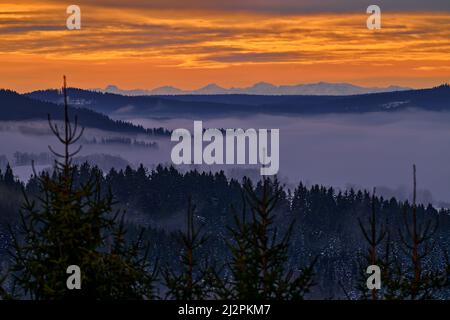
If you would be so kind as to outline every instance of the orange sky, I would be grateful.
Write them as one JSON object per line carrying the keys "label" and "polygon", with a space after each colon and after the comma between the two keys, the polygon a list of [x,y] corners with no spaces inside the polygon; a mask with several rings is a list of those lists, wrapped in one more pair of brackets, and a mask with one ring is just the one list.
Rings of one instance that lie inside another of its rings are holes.
{"label": "orange sky", "polygon": [[148,89],[164,85],[170,85],[191,90],[213,82],[225,87],[251,85],[262,80],[276,84],[293,84],[323,81],[334,82],[349,82],[360,85],[384,86],[393,84],[416,87],[427,87],[450,81],[450,12],[444,11],[383,12],[381,31],[367,30],[365,8],[359,12],[323,12],[315,10],[303,14],[302,10],[281,13],[268,10],[246,10],[234,11],[229,8],[213,7],[174,8],[154,6],[150,7],[136,0],[130,1],[134,5],[117,7],[104,0],[105,4],[92,6],[86,1],[79,1],[82,13],[82,30],[69,31],[65,28],[66,6],[57,1],[22,1],[18,4],[0,0],[0,88],[9,88],[23,92],[43,88],[59,86],[62,73],[67,75],[71,86],[95,88],[113,84],[125,89],[140,88]]}

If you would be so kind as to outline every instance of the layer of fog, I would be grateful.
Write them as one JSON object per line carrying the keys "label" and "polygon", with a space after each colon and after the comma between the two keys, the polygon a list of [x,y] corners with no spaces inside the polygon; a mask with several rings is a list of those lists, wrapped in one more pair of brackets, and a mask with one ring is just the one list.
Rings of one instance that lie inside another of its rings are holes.
{"label": "layer of fog", "polygon": [[[412,164],[416,163],[418,170],[419,201],[426,203],[431,202],[439,206],[447,205],[441,202],[450,203],[450,113],[438,113],[418,111],[409,111],[398,113],[380,113],[341,115],[330,115],[293,117],[279,116],[258,116],[242,118],[207,119],[203,121],[204,128],[251,128],[280,129],[280,165],[279,178],[290,188],[295,187],[300,180],[307,184],[321,184],[345,190],[351,187],[370,190],[377,186],[377,192],[386,197],[394,196],[400,199],[410,198],[412,181]],[[158,163],[171,164],[170,156],[171,150],[175,143],[170,142],[169,137],[160,138],[138,135],[126,135],[89,129],[84,134],[85,139],[108,137],[128,137],[141,141],[158,143],[158,149],[139,148],[125,145],[94,145],[84,144],[80,156],[108,154],[123,160],[134,167],[141,163],[152,170]],[[57,139],[50,134],[47,122],[2,122],[0,126],[0,153],[11,159],[16,151],[32,153],[48,152],[47,146],[51,145],[58,149]],[[185,119],[131,119],[130,121],[148,128],[163,127],[170,129],[183,128],[193,131],[193,121]],[[259,178],[259,166],[241,167],[228,165],[224,166],[188,166],[178,167],[183,171],[195,168],[215,171],[223,168],[229,176],[239,178],[244,175]],[[24,177],[32,173],[27,168],[16,168]]]}
{"label": "layer of fog", "polygon": [[[280,168],[279,175],[284,182],[291,187],[301,180],[309,184],[320,184],[345,189],[351,187],[370,189],[377,187],[378,193],[387,197],[395,196],[401,199],[411,198],[412,185],[412,165],[416,163],[418,171],[417,176],[420,201],[425,203],[432,202],[438,205],[445,205],[440,202],[450,202],[450,113],[427,112],[410,110],[396,113],[373,113],[344,115],[296,116],[292,117],[280,116],[258,116],[243,118],[227,118],[202,121],[205,128],[253,128],[280,129]],[[169,129],[182,128],[193,130],[193,120],[181,119],[131,119],[131,122],[148,127],[162,126]]]}
{"label": "layer of fog", "polygon": [[[166,163],[167,159],[166,154],[170,154],[168,138],[157,137],[139,134],[127,134],[110,132],[88,128],[83,133],[82,148],[77,157],[75,162],[80,163],[88,160],[99,166],[103,170],[107,171],[113,167],[117,169],[124,169],[127,164],[135,168],[142,163],[151,169],[158,163]],[[28,121],[26,122],[0,122],[0,169],[6,165],[5,161],[9,162],[13,167],[15,175],[22,180],[26,181],[33,173],[31,162],[19,165],[15,163],[15,158],[14,153],[18,152],[36,155],[43,153],[50,153],[48,146],[51,146],[56,152],[62,152],[62,146],[51,132],[46,121]],[[146,143],[157,143],[157,148],[138,147],[130,145],[114,143],[103,144],[101,143],[88,143],[95,139],[99,142],[103,139],[116,139],[118,138],[128,138],[134,141]],[[52,166],[53,161],[48,165],[40,164],[35,167],[39,170],[48,168]],[[79,145],[75,145],[71,150],[76,150]]]}

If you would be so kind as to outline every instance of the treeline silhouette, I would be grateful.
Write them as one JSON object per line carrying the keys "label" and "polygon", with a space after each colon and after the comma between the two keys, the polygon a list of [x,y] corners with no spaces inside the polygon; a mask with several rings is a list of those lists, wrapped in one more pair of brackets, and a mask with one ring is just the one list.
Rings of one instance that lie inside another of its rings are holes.
{"label": "treeline silhouette", "polygon": [[[36,100],[9,90],[4,90],[0,89],[0,103],[2,107],[0,109],[0,121],[46,120],[49,113],[54,120],[64,120],[64,107],[50,102]],[[137,133],[146,134],[154,136],[168,136],[172,133],[168,130],[163,128],[145,128],[139,125],[135,125],[125,121],[119,120],[113,120],[107,116],[89,109],[69,107],[69,112],[77,114],[80,122],[83,126],[108,131],[124,133]]]}
{"label": "treeline silhouette", "polygon": [[89,145],[89,144],[94,145],[98,144],[105,145],[122,145],[135,147],[140,148],[158,149],[158,143],[156,142],[150,142],[142,141],[135,139],[128,138],[122,137],[100,138],[93,137],[92,139],[84,139],[80,141],[82,144]]}
{"label": "treeline silhouette", "polygon": [[[401,110],[414,109],[429,111],[449,111],[450,88],[447,83],[433,88],[413,90],[341,96],[275,95],[249,95],[241,94],[219,95],[188,95],[166,96],[125,96],[117,94],[105,93],[73,88],[68,89],[69,96],[85,108],[110,115],[119,113],[123,115],[142,117],[170,117],[174,118],[182,116],[186,117],[225,116],[246,114],[250,115],[261,114],[287,114],[291,115],[341,113],[392,112]],[[38,100],[58,103],[62,102],[61,96],[57,90],[45,90],[30,93],[26,95]]]}
{"label": "treeline silhouette", "polygon": [[[354,191],[338,192],[331,188],[317,186],[307,187],[301,184],[291,193],[282,188],[275,179],[269,183],[277,192],[277,204],[273,211],[273,224],[281,235],[290,233],[286,265],[296,268],[305,268],[317,258],[314,267],[314,284],[308,297],[326,297],[345,298],[344,292],[354,299],[360,297],[360,284],[365,285],[366,274],[361,272],[368,263],[362,263],[365,253],[370,247],[360,229],[357,219],[361,219],[363,226],[374,210],[378,222],[392,232],[376,248],[380,259],[376,264],[384,265],[386,241],[390,244],[388,261],[397,260],[390,266],[408,265],[412,258],[403,249],[399,230],[405,230],[403,212],[416,211],[419,220],[439,218],[439,228],[431,237],[438,245],[430,248],[422,262],[422,270],[432,272],[446,267],[446,257],[444,253],[448,248],[450,219],[446,210],[438,210],[430,206],[416,205],[391,199],[386,200],[364,191]],[[179,237],[170,230],[188,228],[186,213],[190,211],[188,203],[195,204],[195,212],[192,225],[201,226],[201,237],[207,238],[196,251],[199,266],[217,267],[217,274],[209,281],[229,275],[227,264],[232,255],[228,246],[233,237],[229,229],[237,226],[235,216],[247,204],[242,197],[251,181],[243,183],[227,179],[223,172],[213,174],[193,171],[182,174],[171,167],[159,167],[151,172],[142,167],[136,169],[112,170],[105,176],[98,168],[85,164],[73,168],[74,186],[83,186],[95,177],[102,196],[108,196],[110,188],[115,200],[110,209],[126,209],[124,225],[128,231],[125,237],[128,241],[136,240],[144,227],[143,240],[150,247],[149,262],[158,262],[161,269],[159,281],[171,269],[179,278],[184,266],[179,266],[179,254],[188,252],[176,241]],[[40,195],[40,178],[34,177],[25,186],[14,178],[13,171],[9,169],[0,177],[2,224],[2,249],[10,249],[11,239],[5,227],[7,222],[14,224],[19,223],[17,213],[19,204],[23,202],[21,187],[33,200]],[[255,194],[260,197],[265,183],[259,182],[253,188]],[[156,286],[164,297],[168,288],[159,282]],[[444,289],[438,290],[437,297],[448,298],[448,292]],[[205,270],[197,270],[194,277],[199,277]],[[293,220],[297,221],[292,228],[288,227]]]}

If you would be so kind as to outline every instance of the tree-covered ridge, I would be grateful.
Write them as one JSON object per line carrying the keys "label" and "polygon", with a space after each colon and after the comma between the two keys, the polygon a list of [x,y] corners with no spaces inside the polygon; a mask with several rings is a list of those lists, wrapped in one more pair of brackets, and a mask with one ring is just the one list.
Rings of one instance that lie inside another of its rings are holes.
{"label": "tree-covered ridge", "polygon": [[[125,209],[127,225],[132,231],[130,237],[138,235],[138,226],[143,226],[147,229],[145,236],[150,239],[155,256],[159,256],[162,264],[172,265],[176,269],[179,251],[171,235],[172,230],[184,229],[185,214],[189,196],[196,207],[195,212],[195,221],[204,226],[203,231],[208,237],[208,242],[201,247],[200,257],[208,256],[220,264],[229,254],[227,247],[228,227],[234,225],[234,212],[232,208],[239,210],[243,207],[243,198],[244,186],[242,182],[227,178],[223,172],[209,173],[194,171],[182,173],[171,167],[159,166],[153,170],[148,170],[141,166],[137,169],[113,170],[103,175],[98,168],[86,164],[76,167],[73,178],[80,184],[85,183],[94,175],[98,177],[102,190],[108,190],[109,186],[117,202],[115,209]],[[402,212],[412,210],[412,204],[391,199],[385,199],[375,196],[373,200],[369,191],[357,191],[353,190],[341,191],[317,185],[308,187],[301,183],[293,190],[287,190],[275,182],[280,187],[280,194],[275,211],[276,215],[275,223],[282,233],[288,231],[287,226],[295,220],[289,244],[289,264],[295,266],[304,266],[318,257],[315,266],[315,280],[317,284],[312,290],[311,297],[344,297],[342,286],[356,298],[358,292],[353,290],[359,280],[361,259],[368,247],[358,224],[358,218],[362,221],[367,221],[374,205],[378,219],[393,231],[390,240],[394,243],[400,242],[398,230],[404,228]],[[441,250],[448,249],[450,218],[447,210],[438,210],[429,205],[417,205],[417,214],[420,219],[427,217],[439,217],[439,230],[433,237],[440,243],[423,264],[430,270],[445,263]],[[11,170],[0,176],[0,188],[8,191],[9,196],[0,201],[3,224],[7,218],[10,223],[17,215],[17,209],[21,201],[20,183],[14,180]],[[38,191],[38,178],[33,178],[25,186],[26,193],[37,195]],[[408,260],[399,247],[393,244],[391,252],[401,259]],[[255,184],[256,194],[262,194],[262,182]],[[4,230],[2,239],[8,240]]]}
{"label": "tree-covered ridge", "polygon": [[[51,114],[53,120],[64,120],[64,110],[62,106],[49,102],[36,100],[9,90],[4,90],[0,89],[0,121],[47,120],[48,115]],[[89,109],[81,108],[69,107],[70,112],[77,114],[80,124],[86,127],[115,132],[140,134],[138,133],[160,136],[169,136],[171,132],[163,128],[146,129],[141,126],[137,126],[128,122],[117,120],[112,120],[107,116]]]}
{"label": "tree-covered ridge", "polygon": [[[448,84],[444,84],[435,88],[345,96],[316,96],[298,95],[274,96],[233,94],[227,95],[188,95],[166,96],[125,96],[117,94],[99,92],[74,88],[68,90],[71,102],[76,105],[109,115],[114,114],[122,116],[159,117],[175,117],[230,116],[230,114],[275,114],[300,115],[346,113],[389,112],[411,109],[417,109],[427,111],[449,111],[450,88]],[[25,94],[34,99],[56,103],[63,102],[57,90],[42,90]]]}

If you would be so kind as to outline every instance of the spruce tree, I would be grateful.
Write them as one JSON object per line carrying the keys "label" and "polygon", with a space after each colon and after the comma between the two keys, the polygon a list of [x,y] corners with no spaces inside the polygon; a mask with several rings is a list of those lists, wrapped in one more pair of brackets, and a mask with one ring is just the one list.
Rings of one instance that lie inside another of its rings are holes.
{"label": "spruce tree", "polygon": [[367,253],[360,262],[360,281],[357,287],[361,299],[369,299],[374,300],[383,299],[384,288],[379,293],[377,289],[368,290],[366,281],[368,276],[366,272],[367,267],[371,265],[379,266],[382,272],[381,277],[382,283],[389,281],[390,270],[392,262],[390,261],[391,253],[391,248],[390,235],[387,227],[387,223],[383,224],[379,222],[377,208],[378,201],[376,195],[376,189],[374,188],[371,200],[371,214],[368,220],[368,228],[365,226],[362,220],[358,218],[359,227],[368,245]]}
{"label": "spruce tree", "polygon": [[399,230],[401,245],[401,249],[409,261],[403,268],[400,263],[397,264],[396,273],[393,279],[394,285],[391,297],[395,299],[409,299],[413,300],[426,299],[436,299],[442,291],[450,286],[450,266],[446,252],[443,253],[444,257],[444,266],[426,266],[427,259],[431,257],[436,246],[435,235],[439,226],[438,216],[434,217],[418,216],[416,166],[413,164],[413,201],[411,211],[404,205],[403,216],[404,225],[403,230]]}
{"label": "spruce tree", "polygon": [[200,227],[196,229],[194,216],[195,208],[192,204],[191,196],[188,199],[187,218],[186,233],[178,232],[177,239],[181,247],[180,259],[181,265],[180,271],[175,271],[173,265],[166,267],[163,274],[165,285],[168,289],[167,298],[179,300],[200,300],[208,298],[210,289],[208,285],[208,263],[205,261],[204,265],[200,265],[199,250],[208,239],[203,235]]}
{"label": "spruce tree", "polygon": [[[49,147],[57,159],[53,174],[44,173],[37,177],[40,191],[37,199],[32,199],[24,192],[25,202],[20,213],[19,231],[11,229],[14,239],[14,244],[11,251],[13,263],[11,269],[16,297],[39,300],[68,299],[147,299],[153,297],[153,287],[154,273],[150,272],[146,253],[142,252],[142,241],[130,244],[126,242],[123,216],[119,219],[120,213],[113,210],[114,201],[111,192],[102,190],[100,186],[101,176],[93,173],[86,183],[75,180],[77,169],[72,163],[72,159],[80,151],[81,146],[74,151],[71,150],[83,134],[83,129],[79,129],[76,116],[73,123],[69,120],[66,81],[64,76],[64,121],[62,129],[48,118],[51,130],[63,146],[63,152],[56,152],[53,148]],[[78,266],[81,271],[81,290],[69,290],[66,283],[68,277],[67,268],[72,265]]]}
{"label": "spruce tree", "polygon": [[[307,267],[294,269],[289,266],[288,255],[290,237],[294,224],[292,223],[284,235],[280,235],[275,224],[276,215],[274,211],[280,198],[280,190],[270,179],[264,179],[261,191],[259,195],[252,186],[249,180],[244,180],[244,205],[241,218],[235,214],[235,226],[230,228],[231,240],[227,242],[231,257],[224,272],[215,274],[215,287],[217,297],[227,299],[242,299],[253,300],[262,299],[266,300],[271,299],[285,300],[296,299],[303,299],[313,285],[313,263]],[[250,212],[246,212],[248,207]]]}
{"label": "spruce tree", "polygon": [[[368,233],[360,221],[360,226],[369,245],[369,253],[366,260],[367,264],[377,264],[381,269],[382,290],[371,292],[371,299],[402,300],[437,299],[444,290],[450,287],[450,263],[446,252],[441,253],[441,265],[431,265],[429,261],[436,260],[437,256],[435,235],[438,229],[438,216],[434,217],[418,214],[417,195],[416,166],[413,165],[413,200],[411,206],[407,202],[403,204],[402,216],[403,226],[397,230],[398,238],[392,239],[389,232],[383,227],[378,227],[381,229],[378,233],[375,210],[375,198],[372,198],[372,215],[369,220],[370,228]],[[357,290],[362,293],[362,298],[368,298],[365,283],[360,283]],[[382,241],[385,243],[382,257],[378,255]],[[392,248],[399,248],[398,252],[392,252]],[[366,265],[361,269],[361,273],[365,272]],[[387,239],[383,240],[386,235]]]}

